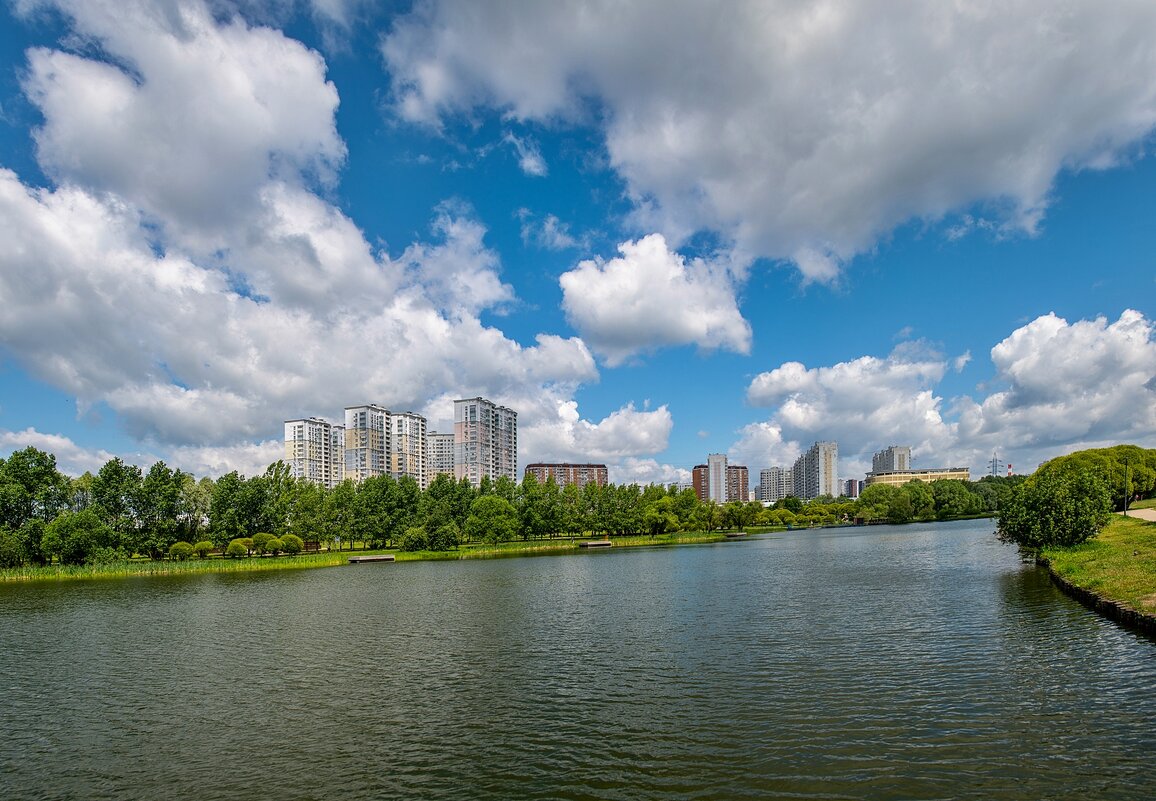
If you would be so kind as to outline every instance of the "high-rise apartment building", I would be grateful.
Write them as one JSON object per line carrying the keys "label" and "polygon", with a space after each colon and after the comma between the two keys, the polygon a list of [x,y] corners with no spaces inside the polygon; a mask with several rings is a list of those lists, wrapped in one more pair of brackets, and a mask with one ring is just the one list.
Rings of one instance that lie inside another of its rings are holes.
{"label": "high-rise apartment building", "polygon": [[875,453],[872,462],[872,473],[903,471],[911,469],[911,448],[907,446],[898,446],[892,445],[885,449]]}
{"label": "high-rise apartment building", "polygon": [[581,489],[588,484],[594,484],[598,486],[606,486],[608,482],[608,467],[604,464],[537,463],[526,465],[525,476],[533,475],[539,483],[546,483],[551,477],[559,487],[572,484]]}
{"label": "high-rise apartment building", "polygon": [[344,478],[344,427],[315,417],[284,421],[285,460],[293,477],[315,483],[331,489],[339,484]]}
{"label": "high-rise apartment building", "polygon": [[389,465],[388,472],[397,480],[406,475],[414,478],[423,490],[427,488],[427,451],[426,418],[411,412],[390,413],[388,420],[390,431],[388,457]]}
{"label": "high-rise apartment building", "polygon": [[727,501],[727,457],[723,454],[708,454],[707,494],[709,500],[722,504]]}
{"label": "high-rise apartment building", "polygon": [[837,443],[830,441],[817,442],[805,453],[796,460],[792,469],[793,494],[803,500],[808,500],[824,495],[831,495],[836,497],[842,493],[838,483],[838,452]]}
{"label": "high-rise apartment building", "polygon": [[345,407],[345,472],[347,477],[359,482],[369,477],[386,475],[389,469],[389,461],[391,428],[389,424],[390,412],[383,407],[373,404]]}
{"label": "high-rise apartment building", "polygon": [[427,448],[427,468],[426,487],[435,480],[438,475],[444,474],[454,477],[454,436],[452,432],[448,433],[428,432],[426,436]]}
{"label": "high-rise apartment building", "polygon": [[792,469],[776,466],[760,470],[760,489],[759,500],[772,503],[793,494]]}
{"label": "high-rise apartment building", "polygon": [[494,480],[504,475],[517,483],[517,412],[480,397],[455,400],[454,417],[454,474],[456,479],[467,478],[473,486],[478,486],[484,476]]}
{"label": "high-rise apartment building", "polygon": [[747,466],[735,465],[726,465],[726,498],[727,502],[734,501],[749,502],[749,472]]}

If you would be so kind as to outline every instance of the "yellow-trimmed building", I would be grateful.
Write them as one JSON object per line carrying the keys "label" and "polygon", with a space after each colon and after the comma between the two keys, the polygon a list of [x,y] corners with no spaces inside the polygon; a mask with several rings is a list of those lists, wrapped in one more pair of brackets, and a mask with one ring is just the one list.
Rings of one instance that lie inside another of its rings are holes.
{"label": "yellow-trimmed building", "polygon": [[918,470],[920,469],[890,471],[867,474],[865,485],[869,486],[876,484],[884,484],[896,486],[901,486],[913,480],[918,480],[928,483],[940,480],[953,480],[970,481],[970,469],[954,467],[950,468]]}

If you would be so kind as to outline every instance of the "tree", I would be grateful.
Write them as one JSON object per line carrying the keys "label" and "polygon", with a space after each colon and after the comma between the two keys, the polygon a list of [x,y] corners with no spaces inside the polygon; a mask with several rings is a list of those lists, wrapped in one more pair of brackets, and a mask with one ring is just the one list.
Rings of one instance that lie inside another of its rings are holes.
{"label": "tree", "polygon": [[112,528],[105,524],[92,509],[84,509],[79,512],[63,511],[44,529],[43,548],[46,555],[58,557],[62,564],[80,565],[95,557],[100,557],[100,561],[110,561],[111,555],[106,552],[113,551],[116,535]]}
{"label": "tree", "polygon": [[0,460],[0,525],[16,532],[27,520],[38,519],[48,523],[68,504],[70,484],[69,480],[56,470],[55,456],[30,446],[22,450],[12,453],[7,460]]}
{"label": "tree", "polygon": [[1012,491],[999,511],[997,534],[1002,541],[1014,543],[1026,550],[1034,552],[1046,547],[1064,547],[1074,545],[1096,535],[1110,518],[1112,505],[1108,481],[1098,473],[1083,468],[1046,471],[1042,469]]}
{"label": "tree", "polygon": [[517,536],[519,528],[519,519],[518,512],[513,504],[497,494],[489,494],[476,497],[471,505],[470,513],[466,520],[465,533],[470,540],[482,541],[490,544],[512,540]]}
{"label": "tree", "polygon": [[249,550],[242,538],[238,538],[229,542],[225,551],[225,555],[231,558],[238,558],[248,556]]}
{"label": "tree", "polygon": [[114,458],[104,464],[93,479],[91,490],[92,494],[92,504],[103,522],[117,534],[118,544],[128,549],[133,551],[137,545],[135,538],[138,523],[137,512],[140,501],[143,477],[139,467],[125,463],[119,458]]}
{"label": "tree", "polygon": [[259,555],[263,555],[270,549],[269,542],[275,538],[270,534],[266,532],[260,532],[252,536],[252,549],[256,551]]}
{"label": "tree", "polygon": [[210,541],[201,540],[193,545],[193,551],[199,558],[204,559],[213,551],[214,547],[213,543]]}

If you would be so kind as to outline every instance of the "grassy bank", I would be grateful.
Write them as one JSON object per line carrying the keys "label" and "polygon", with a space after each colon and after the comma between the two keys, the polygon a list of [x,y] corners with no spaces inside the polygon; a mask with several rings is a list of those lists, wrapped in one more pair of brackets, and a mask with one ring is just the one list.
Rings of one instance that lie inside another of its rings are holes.
{"label": "grassy bank", "polygon": [[[377,553],[393,553],[397,561],[448,560],[503,557],[579,551],[579,543],[589,538],[516,541],[490,545],[470,544],[451,551],[400,552],[393,550],[361,551],[336,551],[293,556],[232,558],[214,557],[184,561],[161,561],[139,560],[102,565],[53,565],[45,567],[26,566],[19,568],[0,569],[0,581],[58,580],[237,572],[328,567],[347,564],[350,556]],[[628,547],[706,543],[726,540],[726,534],[718,532],[681,532],[657,537],[641,536],[613,537],[614,547]]]}
{"label": "grassy bank", "polygon": [[1102,598],[1123,603],[1137,611],[1156,615],[1156,524],[1137,519],[1115,516],[1096,538],[1067,549],[1046,549],[1041,553],[1056,574],[1076,586],[1094,593]]}

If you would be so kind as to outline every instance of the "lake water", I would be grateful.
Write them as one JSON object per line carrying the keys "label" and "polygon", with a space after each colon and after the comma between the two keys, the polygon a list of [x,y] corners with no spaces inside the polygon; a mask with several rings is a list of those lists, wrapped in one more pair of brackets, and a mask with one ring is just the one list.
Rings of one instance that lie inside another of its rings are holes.
{"label": "lake water", "polygon": [[791,533],[718,544],[481,561],[380,564],[258,574],[0,585],[0,798],[7,799],[861,799],[1156,799],[1156,642],[1117,627],[1061,595],[1041,571],[995,540],[990,521],[963,523]]}

